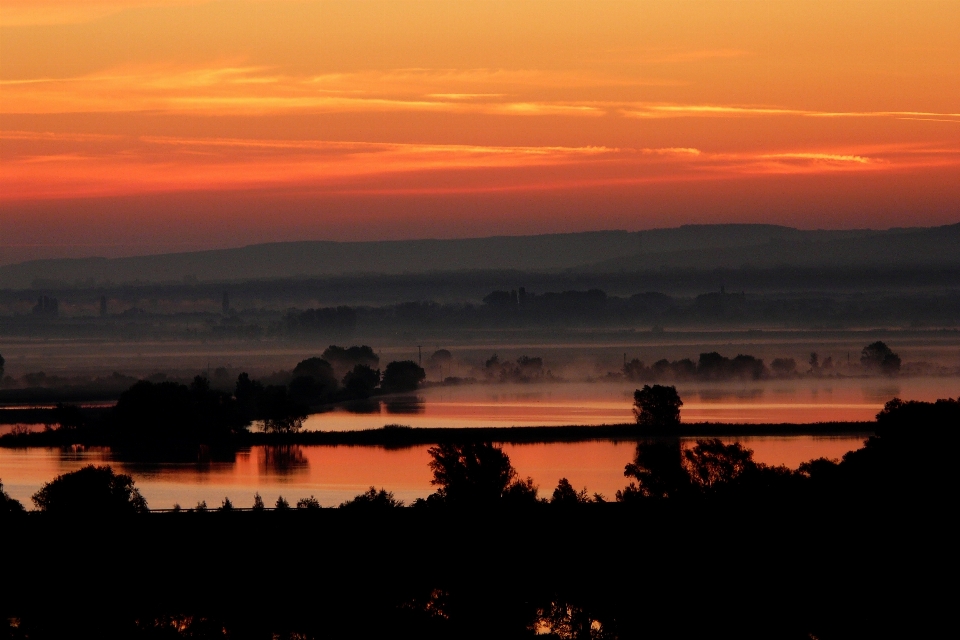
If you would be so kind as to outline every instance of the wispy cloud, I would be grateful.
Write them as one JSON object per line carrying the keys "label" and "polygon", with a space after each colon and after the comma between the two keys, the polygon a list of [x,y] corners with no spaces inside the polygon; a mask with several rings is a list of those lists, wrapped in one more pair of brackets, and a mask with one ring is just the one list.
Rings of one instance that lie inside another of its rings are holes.
{"label": "wispy cloud", "polygon": [[597,146],[515,146],[237,138],[205,138],[169,136],[80,136],[15,131],[2,133],[4,163],[0,164],[0,201],[88,197],[167,192],[292,188],[316,193],[455,193],[590,188],[606,185],[709,181],[766,176],[894,172],[929,167],[960,166],[960,149],[944,146],[877,146],[859,149],[827,148],[727,153],[688,147],[632,148]]}

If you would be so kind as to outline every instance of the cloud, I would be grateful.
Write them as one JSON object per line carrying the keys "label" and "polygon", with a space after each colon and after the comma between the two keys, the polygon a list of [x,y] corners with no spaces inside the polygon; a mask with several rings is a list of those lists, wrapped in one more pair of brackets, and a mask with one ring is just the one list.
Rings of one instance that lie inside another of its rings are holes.
{"label": "cloud", "polygon": [[0,201],[14,201],[174,192],[289,188],[312,193],[456,193],[589,188],[605,185],[711,181],[768,175],[818,175],[907,171],[960,165],[960,150],[947,146],[898,145],[845,148],[759,150],[731,153],[687,147],[634,148],[598,146],[490,145],[416,143],[169,136],[109,136],[1,131],[4,162],[0,164]]}

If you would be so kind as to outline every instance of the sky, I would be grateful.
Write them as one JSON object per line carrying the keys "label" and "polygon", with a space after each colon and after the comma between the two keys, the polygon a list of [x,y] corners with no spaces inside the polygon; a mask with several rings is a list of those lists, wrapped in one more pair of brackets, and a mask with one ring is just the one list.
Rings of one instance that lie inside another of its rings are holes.
{"label": "sky", "polygon": [[195,1],[191,0],[1,0],[0,5],[0,264],[47,257],[138,254],[235,246],[267,241],[433,238],[666,227],[692,223],[761,222],[808,228],[927,226],[960,222],[960,2],[925,0],[630,1],[498,0]]}

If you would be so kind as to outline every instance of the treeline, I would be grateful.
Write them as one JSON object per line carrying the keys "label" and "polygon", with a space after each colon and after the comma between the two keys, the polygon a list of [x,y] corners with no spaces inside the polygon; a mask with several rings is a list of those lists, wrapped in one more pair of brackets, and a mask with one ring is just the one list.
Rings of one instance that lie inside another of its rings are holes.
{"label": "treeline", "polygon": [[[732,359],[717,352],[700,353],[696,362],[688,358],[672,361],[661,359],[648,366],[642,361],[635,358],[624,364],[619,376],[631,381],[677,381],[759,380],[771,377],[780,378],[792,378],[802,375],[818,377],[831,375],[841,370],[841,365],[833,361],[832,356],[821,360],[817,352],[811,353],[805,369],[801,369],[794,358],[774,358],[768,367],[763,360],[750,355],[739,354]],[[896,375],[901,369],[901,358],[883,341],[877,341],[862,348],[858,364],[861,372],[876,375]],[[847,366],[842,368],[847,374],[851,373],[851,368]]]}
{"label": "treeline", "polygon": [[716,327],[745,328],[770,327],[838,329],[878,326],[917,328],[956,327],[960,322],[960,296],[952,292],[869,294],[787,294],[715,291],[692,296],[672,295],[657,291],[615,296],[600,289],[550,291],[536,294],[522,287],[461,297],[426,290],[419,298],[394,303],[395,292],[387,291],[365,303],[318,305],[312,296],[286,305],[266,306],[257,298],[241,308],[217,309],[216,300],[222,290],[208,299],[158,302],[154,298],[109,301],[109,312],[97,313],[92,298],[89,306],[61,307],[58,316],[28,313],[0,314],[0,336],[55,336],[96,339],[210,339],[219,340],[300,339],[319,335],[328,340],[350,340],[355,336],[387,335],[397,331],[457,335],[469,330],[555,330],[567,327],[609,329],[631,329]]}
{"label": "treeline", "polygon": [[339,402],[362,401],[379,395],[409,392],[417,389],[427,375],[423,369],[413,361],[392,361],[381,373],[379,356],[368,346],[343,347],[331,345],[320,356],[301,360],[291,372],[276,374],[267,382],[253,379],[246,373],[239,373],[231,391],[215,388],[205,376],[197,376],[188,384],[170,380],[138,380],[121,393],[115,406],[109,409],[87,410],[61,402],[45,416],[49,429],[43,432],[6,434],[2,439],[17,446],[62,446],[70,444],[106,445],[126,454],[144,457],[215,457],[221,453],[232,454],[239,438],[256,422],[266,432],[287,433],[299,431],[310,410]]}

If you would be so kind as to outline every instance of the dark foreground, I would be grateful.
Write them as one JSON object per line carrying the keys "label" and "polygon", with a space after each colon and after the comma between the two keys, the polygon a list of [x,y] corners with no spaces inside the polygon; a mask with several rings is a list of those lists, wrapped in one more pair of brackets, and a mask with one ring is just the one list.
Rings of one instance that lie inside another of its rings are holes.
{"label": "dark foreground", "polygon": [[845,500],[806,499],[586,505],[512,510],[397,509],[371,512],[339,510],[152,514],[116,519],[60,519],[44,513],[11,520],[0,533],[4,561],[0,573],[0,637],[25,638],[528,638],[553,630],[553,638],[844,638],[952,636],[956,526],[951,517],[954,504],[883,499]]}

